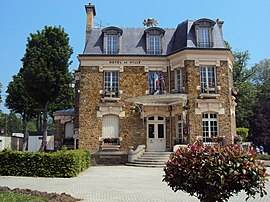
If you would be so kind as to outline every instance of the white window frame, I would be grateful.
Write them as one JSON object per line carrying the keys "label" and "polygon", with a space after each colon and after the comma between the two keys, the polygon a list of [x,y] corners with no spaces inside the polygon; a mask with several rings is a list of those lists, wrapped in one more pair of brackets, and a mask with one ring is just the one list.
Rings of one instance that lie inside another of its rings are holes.
{"label": "white window frame", "polygon": [[[181,114],[177,114],[179,115],[176,115],[176,143],[182,143],[182,144],[184,143],[184,139],[183,126],[183,119]],[[179,124],[181,128],[180,129],[179,131]],[[181,142],[177,142],[180,140],[181,140]]]}
{"label": "white window frame", "polygon": [[200,69],[200,83],[201,93],[210,93],[214,94],[217,93],[217,89],[216,72],[216,67],[214,66],[201,66]]}
{"label": "white window frame", "polygon": [[119,136],[119,116],[115,115],[104,115],[102,119],[102,137],[105,138],[118,138]]}
{"label": "white window frame", "polygon": [[[203,135],[202,133],[203,138],[203,142],[207,142],[205,141],[209,138],[216,137],[219,135],[219,124],[218,115],[217,113],[209,112],[207,113],[202,113],[202,127]],[[217,128],[216,129],[216,130],[213,129]]]}
{"label": "white window frame", "polygon": [[161,36],[159,35],[149,34],[148,39],[148,54],[154,55],[158,55],[161,54],[162,50],[161,52],[162,49],[161,48]]}
{"label": "white window frame", "polygon": [[105,53],[108,54],[118,54],[119,52],[119,35],[117,34],[106,34],[105,41]]}
{"label": "white window frame", "polygon": [[177,68],[179,69],[175,69],[174,72],[174,77],[175,79],[174,78],[175,84],[175,93],[183,93],[183,81],[182,68]]}
{"label": "white window frame", "polygon": [[104,71],[104,86],[103,84],[104,92],[104,96],[107,97],[116,97],[116,98],[120,96],[119,79],[119,71]]}
{"label": "white window frame", "polygon": [[201,48],[211,48],[212,46],[212,40],[211,33],[212,29],[208,27],[199,27],[198,30],[198,46]]}

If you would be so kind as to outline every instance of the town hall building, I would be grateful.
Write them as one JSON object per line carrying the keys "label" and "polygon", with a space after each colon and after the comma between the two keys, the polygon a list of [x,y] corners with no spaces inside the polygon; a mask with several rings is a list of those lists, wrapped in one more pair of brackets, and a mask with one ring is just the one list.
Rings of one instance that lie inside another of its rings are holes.
{"label": "town hall building", "polygon": [[135,149],[140,145],[145,145],[145,151],[159,152],[172,151],[174,146],[180,144],[190,144],[200,138],[205,142],[211,142],[213,138],[222,137],[228,143],[232,143],[236,128],[235,123],[235,99],[232,94],[233,84],[232,71],[234,58],[230,50],[225,45],[222,32],[223,21],[204,18],[195,20],[187,20],[179,24],[174,28],[164,28],[153,26],[138,28],[125,28],[113,26],[102,28],[93,28],[96,13],[95,6],[91,4],[85,6],[86,12],[86,34],[84,52],[78,56],[80,65],[75,74],[75,109],[73,113],[75,137],[78,142],[78,148],[89,150],[92,154],[105,153],[126,154],[131,148]]}

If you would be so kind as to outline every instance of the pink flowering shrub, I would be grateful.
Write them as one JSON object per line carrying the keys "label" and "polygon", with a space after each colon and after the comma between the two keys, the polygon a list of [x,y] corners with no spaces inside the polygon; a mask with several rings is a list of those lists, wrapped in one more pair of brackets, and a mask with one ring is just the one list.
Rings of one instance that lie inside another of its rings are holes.
{"label": "pink flowering shrub", "polygon": [[187,148],[179,148],[171,157],[164,168],[165,173],[163,181],[165,181],[175,192],[181,190],[188,193],[192,196],[196,196],[200,201],[209,202],[219,201],[217,202],[227,201],[232,196],[243,190],[247,193],[247,199],[252,196],[253,198],[258,192],[262,198],[266,193],[265,188],[265,184],[267,180],[266,168],[261,162],[256,160],[256,156],[254,150],[247,151],[236,145],[223,146],[217,145],[214,147],[196,146],[192,145]]}

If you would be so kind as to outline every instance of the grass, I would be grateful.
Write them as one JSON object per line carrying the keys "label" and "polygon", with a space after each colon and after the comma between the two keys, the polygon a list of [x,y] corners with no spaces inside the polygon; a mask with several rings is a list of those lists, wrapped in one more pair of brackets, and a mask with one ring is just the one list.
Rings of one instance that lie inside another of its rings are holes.
{"label": "grass", "polygon": [[3,202],[41,202],[45,200],[47,199],[44,197],[39,196],[35,196],[23,194],[10,192],[0,191],[0,201]]}

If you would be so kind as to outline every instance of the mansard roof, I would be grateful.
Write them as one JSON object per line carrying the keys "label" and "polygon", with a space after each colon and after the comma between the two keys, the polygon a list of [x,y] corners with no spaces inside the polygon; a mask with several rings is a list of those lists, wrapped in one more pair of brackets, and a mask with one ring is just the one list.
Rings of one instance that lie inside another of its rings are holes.
{"label": "mansard roof", "polygon": [[[197,49],[196,40],[195,25],[203,21],[207,22],[211,22],[212,28],[212,37],[213,47],[208,49],[227,49],[222,36],[222,31],[218,24],[211,20],[203,18],[198,20],[187,20],[181,23],[175,28],[157,28],[164,31],[164,35],[162,37],[162,51],[161,55],[169,55],[176,52],[186,49]],[[146,31],[153,28],[117,28],[122,31],[121,42],[121,46],[118,55],[147,55],[146,44]],[[93,28],[90,34],[89,39],[85,47],[83,54],[88,55],[103,55],[103,48],[104,28]],[[112,27],[115,29],[118,27]],[[205,49],[203,48],[197,48],[200,49]]]}

